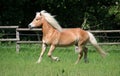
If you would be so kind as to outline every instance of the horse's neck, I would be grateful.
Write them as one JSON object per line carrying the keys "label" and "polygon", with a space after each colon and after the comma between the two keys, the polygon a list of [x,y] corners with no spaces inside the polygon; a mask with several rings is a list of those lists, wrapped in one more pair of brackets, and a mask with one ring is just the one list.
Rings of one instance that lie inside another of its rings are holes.
{"label": "horse's neck", "polygon": [[54,32],[55,29],[47,22],[45,21],[43,24],[42,28],[43,34],[44,35],[46,35]]}

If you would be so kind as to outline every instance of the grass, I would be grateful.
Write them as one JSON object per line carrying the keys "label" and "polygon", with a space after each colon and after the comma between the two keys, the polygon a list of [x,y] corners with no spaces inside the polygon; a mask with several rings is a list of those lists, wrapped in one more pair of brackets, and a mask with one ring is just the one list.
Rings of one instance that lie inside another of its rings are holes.
{"label": "grass", "polygon": [[73,65],[77,58],[77,54],[74,53],[74,47],[61,48],[57,48],[52,55],[57,56],[62,60],[60,62],[56,62],[52,61],[47,57],[47,53],[49,48],[47,48],[47,52],[45,54],[41,63],[39,64],[34,63],[38,60],[36,59],[38,59],[41,48],[40,46],[35,44],[33,45],[21,45],[20,53],[18,55],[15,51],[15,46],[14,44],[12,45],[1,45],[0,48],[0,76],[119,76],[120,74],[120,45],[116,46],[115,45],[111,46],[103,46],[101,47],[110,54],[110,55],[103,59],[101,57],[95,50],[93,47],[89,46],[89,54],[88,52],[89,63],[84,63],[83,58],[78,65]]}

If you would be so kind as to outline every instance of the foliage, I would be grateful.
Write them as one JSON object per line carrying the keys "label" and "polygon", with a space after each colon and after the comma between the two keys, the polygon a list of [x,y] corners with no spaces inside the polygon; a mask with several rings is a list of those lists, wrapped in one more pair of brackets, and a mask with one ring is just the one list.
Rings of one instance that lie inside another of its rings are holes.
{"label": "foliage", "polygon": [[83,27],[81,26],[84,20],[84,18],[87,18],[86,27],[84,26],[85,29],[118,29],[118,28],[120,25],[120,0],[7,0],[7,3],[5,0],[1,0],[0,5],[0,25],[20,25],[20,27],[27,27],[27,26],[31,21],[34,18],[35,12],[42,10],[46,10],[54,15],[57,15],[56,19],[58,20],[62,27]]}

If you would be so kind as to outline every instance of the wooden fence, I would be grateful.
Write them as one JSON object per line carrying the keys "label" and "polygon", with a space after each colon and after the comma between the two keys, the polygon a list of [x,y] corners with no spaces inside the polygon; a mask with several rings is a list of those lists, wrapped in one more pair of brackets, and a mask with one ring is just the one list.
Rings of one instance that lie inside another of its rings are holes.
{"label": "wooden fence", "polygon": [[[23,31],[40,31],[43,29],[37,29],[36,27],[36,29],[22,28],[18,28],[18,26],[0,26],[0,29],[4,29],[2,28],[7,29],[15,29],[16,31],[16,37],[14,38],[0,39],[0,41],[15,41],[16,43],[16,52],[19,53],[20,48],[20,44],[26,43],[26,44],[30,43],[28,44],[33,43],[39,44],[43,42],[41,41],[21,41],[20,36],[20,32]],[[93,33],[111,33],[116,32],[120,33],[120,30],[91,30],[93,31],[89,30],[87,30]],[[114,44],[120,44],[120,42],[110,42],[112,43],[108,42],[104,42],[106,43],[98,43],[101,45],[106,45],[104,44],[110,45],[114,45],[112,44],[116,45]]]}

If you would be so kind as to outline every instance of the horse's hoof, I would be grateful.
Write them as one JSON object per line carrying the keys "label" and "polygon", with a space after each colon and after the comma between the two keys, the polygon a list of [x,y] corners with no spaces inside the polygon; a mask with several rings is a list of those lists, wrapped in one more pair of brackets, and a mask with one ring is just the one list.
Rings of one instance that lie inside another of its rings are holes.
{"label": "horse's hoof", "polygon": [[78,60],[77,62],[76,60],[75,65],[78,64]]}
{"label": "horse's hoof", "polygon": [[86,63],[89,63],[89,60],[88,59],[84,59],[85,64]]}
{"label": "horse's hoof", "polygon": [[58,59],[57,57],[56,61],[60,61],[59,57]]}
{"label": "horse's hoof", "polygon": [[59,61],[61,60],[57,57],[56,56],[55,61]]}
{"label": "horse's hoof", "polygon": [[75,65],[79,63],[77,62],[75,62]]}
{"label": "horse's hoof", "polygon": [[89,63],[88,59],[87,61],[84,61],[85,63]]}
{"label": "horse's hoof", "polygon": [[40,62],[41,61],[37,61],[36,64],[39,64]]}

